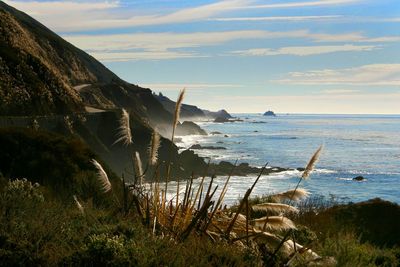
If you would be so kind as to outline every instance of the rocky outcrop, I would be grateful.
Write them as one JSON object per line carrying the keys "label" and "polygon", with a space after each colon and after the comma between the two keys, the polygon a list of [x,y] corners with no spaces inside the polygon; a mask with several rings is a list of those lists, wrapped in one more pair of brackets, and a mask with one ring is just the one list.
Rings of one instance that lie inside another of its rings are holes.
{"label": "rocky outcrop", "polygon": [[206,110],[203,110],[206,116],[213,119],[219,118],[224,119],[230,119],[234,118],[225,110],[224,109],[214,112]]}
{"label": "rocky outcrop", "polygon": [[229,122],[229,119],[222,117],[218,117],[214,119],[214,122],[217,123],[222,123]]}
{"label": "rocky outcrop", "polygon": [[[205,113],[201,109],[193,105],[183,104],[181,105],[180,118],[183,119],[190,119],[203,118],[205,117]],[[162,104],[164,108],[172,114],[174,113],[175,109],[176,102],[173,101],[161,93],[157,94],[153,94],[156,99]]]}
{"label": "rocky outcrop", "polygon": [[226,148],[225,147],[215,146],[202,146],[199,144],[195,144],[193,145],[188,149],[197,150],[204,150],[202,149],[209,150],[226,150]]}
{"label": "rocky outcrop", "polygon": [[268,111],[263,114],[265,116],[269,116],[276,117],[276,114],[272,111]]}
{"label": "rocky outcrop", "polygon": [[177,136],[194,135],[207,135],[207,132],[204,130],[199,126],[193,122],[189,121],[184,121],[183,123],[179,123],[176,130],[176,134]]}
{"label": "rocky outcrop", "polygon": [[[185,120],[208,119],[214,119],[218,118],[229,119],[233,118],[227,111],[223,109],[215,112],[203,109],[201,109],[194,105],[182,104],[181,108],[180,117]],[[157,94],[159,95],[154,94],[154,96],[163,106],[167,110],[172,114],[175,110],[176,102],[163,95],[162,93]]]}

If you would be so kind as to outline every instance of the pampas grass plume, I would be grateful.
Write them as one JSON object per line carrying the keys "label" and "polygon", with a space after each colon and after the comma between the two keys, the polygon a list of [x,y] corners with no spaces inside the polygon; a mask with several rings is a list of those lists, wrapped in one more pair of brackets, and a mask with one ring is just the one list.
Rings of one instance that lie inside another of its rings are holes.
{"label": "pampas grass plume", "polygon": [[275,200],[279,200],[285,199],[289,200],[291,199],[296,201],[306,197],[310,194],[307,190],[300,188],[295,189],[297,190],[292,189],[285,192],[280,193],[273,195],[271,195],[271,198]]}
{"label": "pampas grass plume", "polygon": [[135,152],[134,165],[135,171],[135,175],[138,180],[139,180],[139,184],[142,185],[143,171],[142,167],[142,163],[139,152]]}
{"label": "pampas grass plume", "polygon": [[132,136],[131,132],[130,125],[129,113],[124,109],[122,109],[122,114],[119,123],[120,123],[120,127],[117,129],[119,130],[117,134],[118,138],[114,143],[122,142],[124,145],[128,145],[132,144]]}
{"label": "pampas grass plume", "polygon": [[76,205],[78,209],[81,213],[82,214],[84,214],[84,209],[82,205],[77,198],[76,195],[73,195],[73,198]]}
{"label": "pampas grass plume", "polygon": [[302,178],[305,179],[309,178],[309,177],[311,173],[314,168],[315,165],[318,160],[320,155],[323,148],[322,144],[316,151],[311,158],[306,167],[303,173]]}
{"label": "pampas grass plume", "polygon": [[174,119],[173,126],[176,127],[179,121],[180,115],[181,106],[182,104],[186,89],[184,88],[185,89],[181,90],[176,103],[174,115]]}
{"label": "pampas grass plume", "polygon": [[95,159],[91,159],[93,164],[96,168],[98,172],[98,180],[101,185],[101,188],[104,193],[111,191],[112,187],[107,174],[103,168],[100,163],[98,163]]}
{"label": "pampas grass plume", "polygon": [[254,205],[252,206],[253,210],[258,211],[267,211],[277,213],[292,212],[297,213],[298,211],[298,209],[290,205],[279,203],[262,203],[260,204]]}
{"label": "pampas grass plume", "polygon": [[151,141],[149,148],[149,164],[153,166],[156,165],[158,158],[158,151],[160,144],[160,136],[157,132],[153,131]]}
{"label": "pampas grass plume", "polygon": [[255,219],[252,221],[255,227],[261,230],[263,230],[264,226],[264,224],[267,229],[277,230],[281,230],[296,229],[296,228],[293,222],[289,219],[285,217],[281,216],[268,216],[257,219]]}

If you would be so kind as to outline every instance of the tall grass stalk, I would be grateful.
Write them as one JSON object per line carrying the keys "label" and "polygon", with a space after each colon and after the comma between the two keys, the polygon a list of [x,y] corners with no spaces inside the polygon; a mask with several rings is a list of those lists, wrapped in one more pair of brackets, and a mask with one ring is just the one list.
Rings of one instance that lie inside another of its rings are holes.
{"label": "tall grass stalk", "polygon": [[[179,121],[180,115],[181,106],[184,98],[185,92],[185,88],[180,91],[180,93],[176,102],[174,115],[172,129],[171,140],[170,153],[168,161],[167,170],[167,172],[165,184],[165,192],[163,193],[167,194],[168,187],[168,183],[170,179],[171,169],[171,161],[173,148],[175,135],[175,131]],[[177,190],[178,194],[177,195],[177,202],[178,204],[179,196],[179,180],[178,178],[178,183]]]}
{"label": "tall grass stalk", "polygon": [[101,190],[105,193],[111,191],[112,187],[107,174],[103,168],[100,163],[99,163],[94,159],[92,159],[92,163],[95,167],[97,170],[98,176],[98,180],[101,186]]}
{"label": "tall grass stalk", "polygon": [[128,146],[128,145],[132,144],[132,136],[130,126],[130,122],[129,113],[124,109],[122,109],[122,114],[119,122],[120,124],[119,129],[118,127],[117,140],[112,144],[115,144],[119,142],[122,142],[123,144]]}

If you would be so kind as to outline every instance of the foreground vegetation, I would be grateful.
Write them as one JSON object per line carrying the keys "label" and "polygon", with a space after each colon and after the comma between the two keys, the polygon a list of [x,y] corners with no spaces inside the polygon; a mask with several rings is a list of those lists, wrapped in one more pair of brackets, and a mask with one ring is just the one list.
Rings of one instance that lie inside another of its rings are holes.
{"label": "foreground vegetation", "polygon": [[[83,202],[77,202],[72,198],[66,202],[44,196],[44,187],[25,180],[6,181],[2,178],[2,189],[0,195],[0,266],[53,266],[57,265],[66,266],[197,266],[256,266],[265,265],[270,266],[282,264],[284,259],[277,258],[274,262],[266,263],[266,258],[261,254],[256,254],[253,249],[228,243],[223,241],[215,242],[206,235],[193,234],[183,241],[179,241],[171,236],[153,232],[135,213],[123,214],[107,204],[97,205],[90,200]],[[322,256],[330,256],[331,265],[344,266],[399,266],[400,249],[379,247],[371,242],[362,241],[355,231],[332,224],[320,228],[324,232],[319,231],[316,225],[298,225],[292,234],[296,241],[310,247]],[[292,220],[297,221],[318,220],[323,221],[331,218],[315,218],[316,214],[311,215],[305,207]],[[293,265],[301,266],[306,263],[298,261]],[[326,260],[322,266],[330,263]]]}

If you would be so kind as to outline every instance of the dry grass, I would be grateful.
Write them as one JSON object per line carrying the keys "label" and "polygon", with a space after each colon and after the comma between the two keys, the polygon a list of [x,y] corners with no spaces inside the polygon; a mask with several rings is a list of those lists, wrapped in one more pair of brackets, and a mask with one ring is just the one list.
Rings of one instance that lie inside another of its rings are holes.
{"label": "dry grass", "polygon": [[132,144],[132,136],[130,126],[130,122],[129,113],[124,109],[122,109],[122,114],[119,123],[120,123],[120,127],[118,128],[117,139],[114,143],[115,144],[121,142],[125,145],[129,145]]}
{"label": "dry grass", "polygon": [[151,166],[155,166],[157,164],[158,156],[158,152],[160,145],[160,136],[157,132],[153,131],[151,141],[149,148],[149,157],[148,161]]}
{"label": "dry grass", "polygon": [[92,159],[92,162],[96,169],[97,169],[98,175],[98,180],[101,187],[101,190],[105,193],[106,193],[112,190],[112,186],[109,179],[107,174],[103,168],[100,163],[99,163],[94,159]]}

